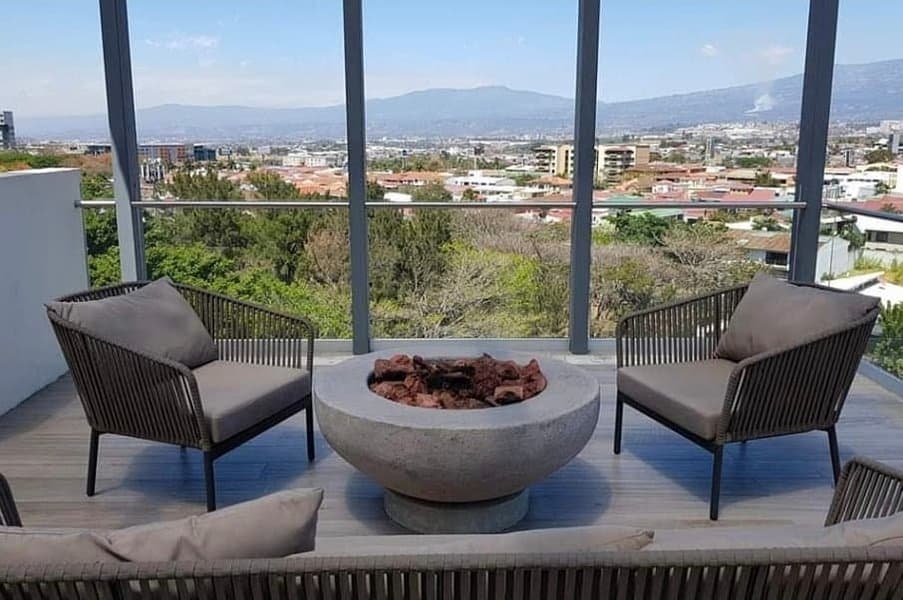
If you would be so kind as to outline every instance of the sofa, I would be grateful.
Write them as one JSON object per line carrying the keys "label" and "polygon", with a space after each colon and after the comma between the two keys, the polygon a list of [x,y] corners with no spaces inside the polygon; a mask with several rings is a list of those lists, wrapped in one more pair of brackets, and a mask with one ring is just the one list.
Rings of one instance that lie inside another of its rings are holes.
{"label": "sofa", "polygon": [[[258,530],[257,538],[267,537],[267,528],[282,531],[280,552],[290,545],[304,547],[300,552],[284,557],[124,562],[17,562],[8,550],[0,553],[0,598],[282,598],[335,599],[580,598],[897,598],[903,589],[903,472],[867,459],[857,457],[844,466],[824,527],[716,527],[650,531],[622,526],[585,527],[470,536],[375,536],[352,538],[318,538],[311,551],[307,540],[321,495],[315,490],[280,492],[280,502],[295,502],[309,521],[292,524],[298,534],[285,535],[271,496],[161,528],[168,533],[181,527],[219,557],[241,552],[228,544],[215,544],[210,519],[235,522],[239,530]],[[6,483],[0,484],[5,524],[14,525],[19,516]],[[247,523],[248,511],[262,512],[256,503],[266,503],[267,520]],[[139,528],[145,539],[157,525]],[[171,546],[181,554],[187,545]],[[232,541],[241,532],[229,531]],[[10,535],[12,526],[0,529]]]}

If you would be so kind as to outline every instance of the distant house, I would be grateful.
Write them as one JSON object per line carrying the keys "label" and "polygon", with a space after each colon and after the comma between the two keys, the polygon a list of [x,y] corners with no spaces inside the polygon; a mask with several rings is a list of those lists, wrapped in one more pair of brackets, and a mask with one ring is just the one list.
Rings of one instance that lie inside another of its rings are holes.
{"label": "distant house", "polygon": [[[776,232],[737,230],[727,230],[727,234],[735,240],[737,244],[746,249],[749,260],[766,264],[776,269],[785,271],[789,270],[790,261],[791,237],[790,232],[780,231]],[[846,272],[853,269],[860,253],[849,245],[849,241],[837,236],[820,236],[819,241],[815,278],[819,281],[834,274]]]}
{"label": "distant house", "polygon": [[885,280],[883,271],[834,279],[828,282],[827,285],[834,288],[857,292],[880,299],[882,304],[892,306],[903,302],[903,286],[892,284]]}

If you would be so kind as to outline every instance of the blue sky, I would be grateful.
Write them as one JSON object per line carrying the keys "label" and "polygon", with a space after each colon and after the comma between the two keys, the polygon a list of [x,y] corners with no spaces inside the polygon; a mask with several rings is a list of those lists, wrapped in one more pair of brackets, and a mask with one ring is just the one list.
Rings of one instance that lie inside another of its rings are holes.
{"label": "blue sky", "polygon": [[[301,106],[340,103],[343,96],[341,0],[130,0],[129,9],[136,102],[140,108],[165,103]],[[468,87],[497,84],[572,97],[575,78],[576,0],[498,0],[365,0],[365,59],[367,96],[383,97],[431,87]],[[802,70],[808,3],[803,0],[759,0],[751,3],[728,0],[603,0],[602,37],[600,48],[600,98],[610,101],[640,98],[754,82],[797,73]],[[0,55],[5,56],[0,105],[27,116],[99,113],[105,109],[97,0],[10,0],[4,3],[5,23],[14,25],[0,39]],[[903,19],[903,2],[896,0],[842,0],[836,60],[845,64],[903,57],[898,31]]]}

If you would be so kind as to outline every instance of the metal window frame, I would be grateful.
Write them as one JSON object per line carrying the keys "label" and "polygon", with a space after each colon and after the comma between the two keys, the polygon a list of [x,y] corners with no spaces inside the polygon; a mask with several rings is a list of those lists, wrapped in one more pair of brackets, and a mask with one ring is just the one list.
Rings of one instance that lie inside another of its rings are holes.
{"label": "metal window frame", "polygon": [[363,55],[363,27],[362,0],[344,0],[343,5],[347,143],[348,165],[348,183],[350,263],[353,352],[357,354],[370,352],[369,261],[369,245],[366,200],[366,166],[365,101]]}
{"label": "metal window frame", "polygon": [[570,249],[571,255],[569,286],[570,299],[568,336],[570,353],[585,354],[589,352],[589,303],[591,288],[593,186],[594,182],[598,63],[601,0],[578,0],[578,14],[574,140],[574,172],[572,190],[575,206],[572,212]]}
{"label": "metal window frame", "polygon": [[138,173],[138,153],[127,8],[126,0],[99,0],[108,120],[111,138],[113,177],[113,187],[116,205],[117,230],[122,280],[142,280],[146,278],[146,263],[144,253],[144,234],[140,209],[133,207],[133,203],[140,200],[140,183]]}
{"label": "metal window frame", "polygon": [[[578,6],[574,139],[575,159],[572,202],[482,204],[472,208],[514,208],[529,205],[572,208],[568,350],[574,355],[590,351],[589,311],[591,263],[592,208],[597,207],[647,209],[642,203],[618,206],[614,203],[593,204],[593,193],[601,0],[577,0]],[[195,208],[221,208],[221,202],[163,202],[141,201],[127,9],[126,0],[99,0],[108,114],[113,154],[115,201],[88,201],[76,203],[84,207],[115,205],[123,280],[146,278],[142,216],[144,208],[190,207]],[[817,254],[823,183],[839,0],[810,0],[797,166],[796,202],[781,205],[795,210],[791,247],[791,274],[794,279],[813,280]],[[348,164],[348,202],[254,202],[256,208],[348,208],[351,275],[353,352],[366,353],[371,349],[367,218],[369,209],[416,207],[413,203],[401,206],[388,202],[368,202],[366,188],[366,136],[362,0],[343,0],[344,59]],[[655,203],[655,208],[686,206],[691,203]],[[448,208],[434,203],[415,203],[420,208]],[[450,203],[456,208],[471,208],[461,203]],[[692,207],[706,207],[701,203],[692,203]],[[242,204],[230,201],[231,208]]]}
{"label": "metal window frame", "polygon": [[793,223],[790,263],[790,277],[795,280],[811,282],[815,280],[823,198],[824,172],[826,159],[839,4],[839,0],[810,0],[798,143],[795,200],[805,202],[806,207],[799,212]]}

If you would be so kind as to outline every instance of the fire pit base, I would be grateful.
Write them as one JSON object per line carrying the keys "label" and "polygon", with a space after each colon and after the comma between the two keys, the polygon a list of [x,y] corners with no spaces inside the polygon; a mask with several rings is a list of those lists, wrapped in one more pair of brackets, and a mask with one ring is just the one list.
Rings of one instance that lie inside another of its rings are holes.
{"label": "fire pit base", "polygon": [[384,497],[384,507],[387,514],[392,520],[408,529],[419,533],[434,534],[496,533],[509,529],[526,516],[529,504],[529,494],[527,489],[499,498],[484,501],[455,503],[435,502],[414,498],[385,488]]}

